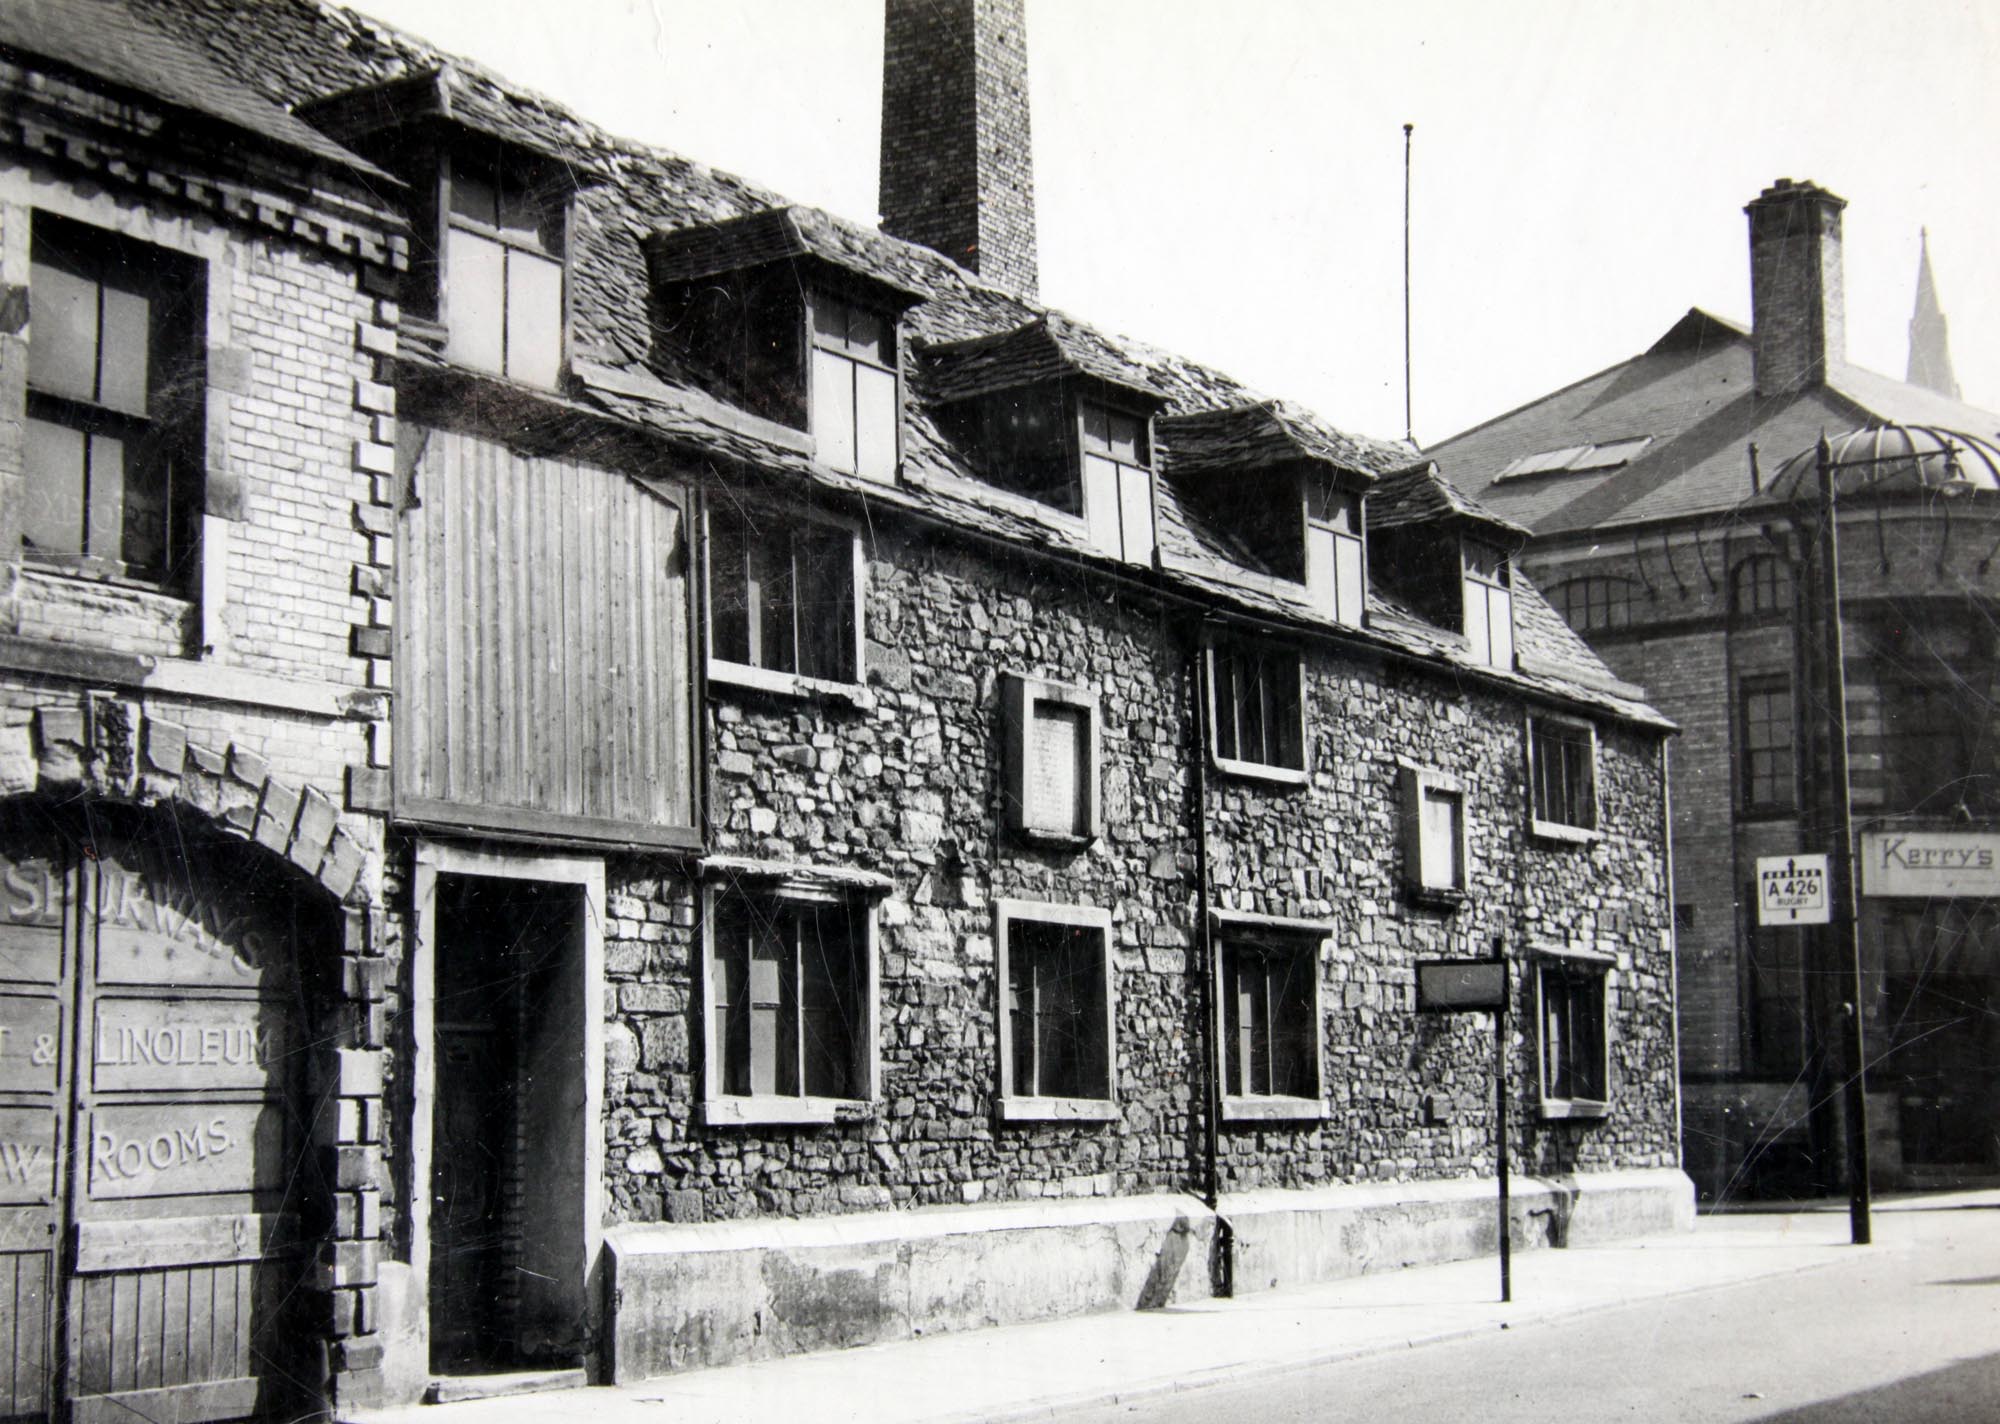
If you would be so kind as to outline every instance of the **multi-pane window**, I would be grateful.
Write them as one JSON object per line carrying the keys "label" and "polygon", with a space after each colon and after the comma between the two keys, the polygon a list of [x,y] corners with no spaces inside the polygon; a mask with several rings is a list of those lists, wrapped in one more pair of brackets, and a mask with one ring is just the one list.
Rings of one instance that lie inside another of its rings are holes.
{"label": "multi-pane window", "polygon": [[1632,614],[1633,581],[1622,577],[1587,576],[1567,580],[1553,590],[1552,600],[1572,629],[1581,634],[1629,626]]}
{"label": "multi-pane window", "polygon": [[205,381],[200,352],[205,289],[199,265],[169,252],[38,213],[33,218],[30,273],[32,312],[28,355],[25,464],[20,510],[21,548],[38,560],[92,575],[179,585],[192,579],[199,487]]}
{"label": "multi-pane window", "polygon": [[874,310],[816,291],[811,298],[811,348],[810,425],[820,461],[832,468],[885,483],[895,479],[898,445],[898,410],[894,325]]}
{"label": "multi-pane window", "polygon": [[1276,1097],[1316,1100],[1320,1093],[1319,1048],[1316,981],[1319,968],[1311,940],[1283,943],[1231,938],[1221,943],[1223,1028],[1226,1093],[1233,1097]]}
{"label": "multi-pane window", "polygon": [[1404,872],[1406,885],[1416,896],[1456,897],[1466,889],[1467,838],[1464,786],[1454,778],[1439,773],[1406,765],[1400,769],[1404,840]]}
{"label": "multi-pane window", "polygon": [[1365,598],[1361,501],[1358,495],[1333,488],[1315,480],[1307,481],[1305,570],[1308,589],[1318,607],[1344,625],[1359,627],[1364,622]]}
{"label": "multi-pane window", "polygon": [[1791,608],[1791,576],[1787,563],[1776,555],[1758,554],[1747,558],[1737,566],[1732,576],[1731,611],[1740,616],[1787,614]]}
{"label": "multi-pane window", "polygon": [[1983,779],[1993,766],[1996,749],[1987,728],[1988,707],[1979,691],[1968,684],[1953,685],[1922,682],[1894,682],[1883,687],[1883,771],[1889,811],[1950,809],[1962,802],[1978,804]]}
{"label": "multi-pane window", "polygon": [[1002,1096],[1015,1116],[1102,1116],[1112,1097],[1112,1012],[1108,941],[1109,915],[1096,909],[1002,901],[998,908],[998,944],[1003,1001],[1001,1007]]}
{"label": "multi-pane window", "polygon": [[1537,829],[1560,828],[1589,831],[1597,825],[1595,786],[1595,735],[1591,726],[1543,717],[1530,719],[1529,736],[1532,814]]}
{"label": "multi-pane window", "polygon": [[1512,669],[1514,650],[1510,561],[1501,549],[1469,538],[1462,544],[1462,580],[1464,629],[1474,660],[1497,668]]}
{"label": "multi-pane window", "polygon": [[1539,964],[1537,975],[1541,1096],[1544,1111],[1601,1111],[1608,1099],[1607,1020],[1607,967],[1594,962],[1550,959]]}
{"label": "multi-pane window", "polygon": [[1795,804],[1795,750],[1791,692],[1788,678],[1774,677],[1744,681],[1740,695],[1740,762],[1743,804],[1747,811],[1789,811]]}
{"label": "multi-pane window", "polygon": [[1155,550],[1151,460],[1146,419],[1086,402],[1080,410],[1083,501],[1085,517],[1093,545],[1128,562],[1150,564]]}
{"label": "multi-pane window", "polygon": [[1002,685],[1008,769],[1006,819],[1010,828],[1035,838],[1069,841],[1086,840],[1099,834],[1098,703],[1094,693],[1032,678],[1009,675]]}
{"label": "multi-pane window", "polygon": [[1222,762],[1299,773],[1305,770],[1304,731],[1300,659],[1297,651],[1249,640],[1215,646],[1211,653],[1212,730],[1215,756]]}
{"label": "multi-pane window", "polygon": [[859,681],[856,538],[847,528],[781,521],[739,509],[716,507],[708,515],[711,656],[719,662],[773,674],[847,683]]}
{"label": "multi-pane window", "polygon": [[563,355],[563,229],[561,208],[508,172],[455,162],[449,177],[449,198],[443,243],[443,305],[447,335],[446,357],[459,364],[544,388],[556,385]]}
{"label": "multi-pane window", "polygon": [[1804,1065],[1808,1042],[1804,985],[1803,936],[1795,929],[1758,927],[1753,923],[1749,932],[1749,1046],[1751,1072],[1763,1077],[1793,1078]]}
{"label": "multi-pane window", "polygon": [[718,896],[713,904],[709,937],[710,1034],[711,1042],[709,1098],[852,1099],[868,1097],[867,998],[871,992],[865,915],[842,898],[809,899],[729,893]]}

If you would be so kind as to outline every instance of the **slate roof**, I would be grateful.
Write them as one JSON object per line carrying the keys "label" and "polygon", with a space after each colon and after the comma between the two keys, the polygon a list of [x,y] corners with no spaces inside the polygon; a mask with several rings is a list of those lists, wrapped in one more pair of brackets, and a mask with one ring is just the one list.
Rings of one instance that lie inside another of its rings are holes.
{"label": "slate roof", "polygon": [[1384,478],[1370,499],[1369,526],[1383,529],[1453,518],[1471,521],[1517,539],[1526,540],[1529,530],[1471,498],[1441,476],[1435,462],[1426,460]]}
{"label": "slate roof", "polygon": [[[1835,366],[1824,385],[1779,398],[1755,395],[1751,336],[1743,327],[1693,308],[1645,352],[1433,446],[1430,452],[1453,485],[1541,536],[1711,516],[1731,509],[1752,493],[1749,448],[1754,442],[1764,478],[1825,434],[1882,424],[1932,426],[2000,438],[2000,415],[1852,365]],[[1637,458],[1616,469],[1499,477],[1519,457],[1568,445],[1615,441],[1652,436]]]}
{"label": "slate roof", "polygon": [[911,303],[928,298],[931,288],[906,283],[871,259],[865,245],[854,241],[843,227],[815,209],[787,206],[768,209],[713,225],[664,230],[646,241],[645,247],[653,280],[662,285],[688,282],[783,261],[811,258],[862,276],[903,295]]}
{"label": "slate roof", "polygon": [[56,63],[142,95],[159,103],[223,123],[266,142],[379,182],[388,176],[229,74],[198,50],[117,0],[7,0],[0,4],[0,47]]}
{"label": "slate roof", "polygon": [[1384,442],[1338,430],[1305,408],[1284,400],[1266,400],[1216,410],[1200,411],[1162,418],[1156,425],[1163,469],[1176,476],[1230,475],[1248,470],[1286,468],[1307,460],[1372,481],[1385,473],[1407,467],[1416,456],[1412,448],[1400,442]]}
{"label": "slate roof", "polygon": [[1152,373],[1113,342],[1052,310],[1020,326],[999,333],[926,346],[920,354],[925,393],[935,402],[948,403],[1066,378],[1083,377],[1114,386],[1154,404],[1166,404],[1166,396],[1156,387]]}

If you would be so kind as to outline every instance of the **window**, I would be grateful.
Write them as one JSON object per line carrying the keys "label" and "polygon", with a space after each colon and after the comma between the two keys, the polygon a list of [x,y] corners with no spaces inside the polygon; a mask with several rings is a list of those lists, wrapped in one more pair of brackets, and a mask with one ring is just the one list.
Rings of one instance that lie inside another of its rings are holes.
{"label": "window", "polygon": [[1083,401],[1080,413],[1081,433],[1083,505],[1091,542],[1105,552],[1129,562],[1151,564],[1154,551],[1153,497],[1150,446],[1145,418]]}
{"label": "window", "polygon": [[1108,1121],[1115,1117],[1112,1082],[1113,1007],[1109,951],[1109,913],[1101,909],[1002,900],[997,907],[998,972],[1002,995],[999,1029],[1003,1118],[1011,1120],[1064,1118]]}
{"label": "window", "polygon": [[1540,1097],[1544,1117],[1602,1116],[1608,1105],[1607,998],[1609,963],[1586,959],[1550,958],[1540,961],[1536,978],[1540,1045]]}
{"label": "window", "polygon": [[1468,839],[1463,785],[1455,778],[1427,769],[1406,765],[1400,768],[1404,839],[1404,872],[1406,888],[1414,899],[1454,905],[1462,899],[1467,885]]}
{"label": "window", "polygon": [[781,522],[741,509],[711,508],[708,519],[711,677],[785,690],[797,688],[798,680],[851,684],[860,682],[858,589],[860,581],[859,542],[853,531],[843,527]]}
{"label": "window", "polygon": [[1791,810],[1795,803],[1795,756],[1790,681],[1782,676],[1744,680],[1740,694],[1740,773],[1744,810],[1751,812],[1778,812]]}
{"label": "window", "polygon": [[1497,668],[1512,669],[1514,658],[1510,561],[1501,549],[1473,540],[1464,540],[1462,547],[1463,630],[1469,640],[1474,660]]}
{"label": "window", "polygon": [[1227,770],[1302,782],[1306,768],[1300,656],[1295,650],[1245,641],[1210,649],[1211,717],[1214,757]]}
{"label": "window", "polygon": [[1529,723],[1529,764],[1533,828],[1535,833],[1556,838],[1576,839],[1594,832],[1597,825],[1595,775],[1595,733],[1591,725],[1535,716]]}
{"label": "window", "polygon": [[834,469],[891,484],[896,476],[899,424],[894,323],[878,313],[848,301],[817,292],[811,297],[812,329],[810,424],[820,461]]}
{"label": "window", "polygon": [[1100,834],[1098,701],[1095,694],[1038,679],[1008,675],[1002,689],[1008,770],[1006,825],[1029,838],[1068,844],[1087,841]]}
{"label": "window", "polygon": [[708,913],[706,1116],[709,1121],[831,1121],[841,1113],[838,1105],[873,1098],[875,994],[871,921],[866,911],[846,898],[824,893],[746,894],[732,891],[715,894]]}
{"label": "window", "polygon": [[201,264],[157,248],[38,213],[33,216],[30,267],[32,315],[28,356],[25,465],[21,503],[21,548],[30,558],[80,573],[185,588],[193,583],[203,453],[205,285]]}
{"label": "window", "polygon": [[1987,729],[1990,712],[1982,693],[1967,682],[1957,686],[1918,682],[1893,682],[1883,686],[1883,771],[1889,810],[1944,812],[1963,802],[1977,804],[1981,781],[1993,764],[1995,748]]}
{"label": "window", "polygon": [[1738,565],[1732,577],[1731,611],[1740,616],[1790,614],[1791,609],[1791,576],[1787,564],[1776,555],[1760,554],[1748,558]]}
{"label": "window", "polygon": [[1325,1116],[1320,1041],[1320,947],[1325,941],[1326,927],[1305,922],[1262,923],[1252,916],[1217,915],[1216,942],[1221,993],[1219,1030],[1224,1062],[1224,1119],[1242,1120],[1315,1118]]}
{"label": "window", "polygon": [[1358,495],[1333,488],[1319,480],[1308,480],[1305,558],[1306,583],[1315,605],[1342,624],[1359,628],[1364,623],[1365,601],[1361,500]]}
{"label": "window", "polygon": [[1766,928],[1755,924],[1755,882],[1748,887],[1746,905],[1750,907],[1749,946],[1749,1037],[1750,1071],[1757,1076],[1793,1079],[1805,1064],[1808,1043],[1804,986],[1804,936],[1794,929]]}
{"label": "window", "polygon": [[559,207],[506,171],[455,161],[451,165],[444,242],[443,306],[447,333],[446,357],[453,362],[528,384],[552,388],[557,382],[563,355],[563,215]]}
{"label": "window", "polygon": [[1632,618],[1633,580],[1618,577],[1588,576],[1568,580],[1553,589],[1553,602],[1573,630],[1581,634],[1629,626]]}

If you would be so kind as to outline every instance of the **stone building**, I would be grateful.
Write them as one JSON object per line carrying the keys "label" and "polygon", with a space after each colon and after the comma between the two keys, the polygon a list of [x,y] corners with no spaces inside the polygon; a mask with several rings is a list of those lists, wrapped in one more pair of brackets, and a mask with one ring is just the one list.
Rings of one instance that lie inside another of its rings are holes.
{"label": "stone building", "polygon": [[1811,553],[1820,513],[1815,449],[1825,435],[1836,478],[1849,773],[1856,816],[1871,1172],[1880,1184],[1916,1188],[1999,1176],[2000,937],[1994,929],[2000,781],[1993,720],[1996,663],[1990,573],[2000,529],[1994,476],[2000,416],[1957,400],[1927,246],[1920,269],[1909,384],[1845,362],[1840,198],[1812,184],[1780,180],[1748,205],[1753,312],[1750,330],[1693,309],[1645,352],[1440,444],[1431,452],[1454,485],[1535,532],[1523,561],[1572,624],[1620,675],[1643,683],[1682,730],[1672,764],[1686,1165],[1706,1200],[1832,1191],[1845,1177],[1835,1020],[1843,1003],[1835,951],[1806,929],[1758,926],[1752,884],[1757,858],[1824,850],[1831,791],[1820,588]]}
{"label": "stone building", "polygon": [[0,1273],[20,1308],[0,1333],[0,1415],[214,1418],[496,1392],[1307,1280],[1490,1248],[1494,1156],[1489,1022],[1416,1013],[1415,960],[1505,955],[1518,1237],[1543,1245],[1686,1221],[1693,1197],[1678,1166],[1664,719],[1563,624],[1513,562],[1524,530],[1455,493],[1411,447],[1357,437],[1196,364],[1096,330],[1035,301],[1032,178],[1024,162],[983,167],[994,136],[1026,152],[1025,47],[1018,0],[890,5],[884,232],[813,211],[674,155],[614,138],[467,62],[313,0],[25,0],[0,11],[1,503],[9,627],[0,637]]}

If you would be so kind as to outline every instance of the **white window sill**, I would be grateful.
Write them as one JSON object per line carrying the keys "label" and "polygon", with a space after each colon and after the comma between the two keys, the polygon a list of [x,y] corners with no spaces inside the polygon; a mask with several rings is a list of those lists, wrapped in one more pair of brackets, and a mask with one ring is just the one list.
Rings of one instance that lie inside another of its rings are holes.
{"label": "white window sill", "polygon": [[1596,842],[1602,838],[1602,833],[1594,829],[1575,826],[1564,823],[1533,819],[1530,824],[1531,835],[1541,840],[1574,844],[1586,844]]}
{"label": "white window sill", "polygon": [[1055,1121],[1110,1122],[1118,1120],[1118,1106],[1112,1099],[1045,1097],[1032,1097],[1007,1095],[1000,1098],[999,1115],[1003,1122]]}
{"label": "white window sill", "polygon": [[1329,1115],[1324,1100],[1285,1096],[1230,1096],[1223,1099],[1220,1118],[1225,1122],[1266,1122],[1323,1120]]}
{"label": "white window sill", "polygon": [[875,698],[862,684],[814,678],[711,658],[708,665],[709,682],[759,691],[802,700],[817,698],[842,701],[862,710],[873,709]]}
{"label": "white window sill", "polygon": [[729,1096],[705,1100],[703,1107],[703,1121],[709,1126],[776,1125],[820,1125],[873,1120],[877,1111],[876,1104],[867,1100],[817,1097]]}
{"label": "white window sill", "polygon": [[1212,755],[1212,763],[1217,770],[1231,776],[1289,786],[1305,786],[1309,780],[1308,770],[1282,767]]}
{"label": "white window sill", "polygon": [[1544,1099],[1540,1105],[1540,1116],[1546,1120],[1595,1120],[1607,1118],[1610,1114],[1610,1104],[1604,1101]]}

